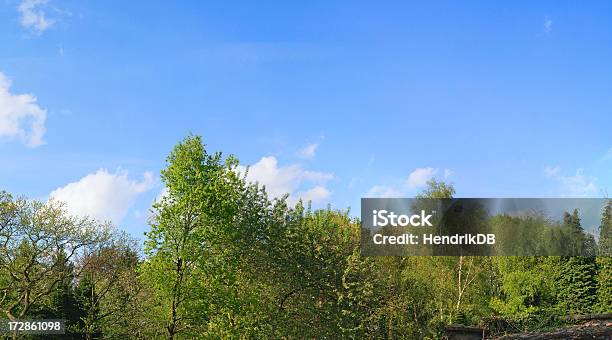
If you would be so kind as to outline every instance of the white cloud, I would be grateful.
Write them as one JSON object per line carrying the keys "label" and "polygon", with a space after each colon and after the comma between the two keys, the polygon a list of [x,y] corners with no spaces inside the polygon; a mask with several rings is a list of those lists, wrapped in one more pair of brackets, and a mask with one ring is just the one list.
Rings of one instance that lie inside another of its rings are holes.
{"label": "white cloud", "polygon": [[416,188],[424,186],[427,182],[435,176],[438,171],[439,170],[429,167],[427,168],[418,168],[409,174],[407,181],[408,186],[411,188]]}
{"label": "white cloud", "polygon": [[598,193],[599,189],[596,183],[598,178],[591,176],[586,176],[581,168],[577,169],[575,175],[563,175],[561,172],[559,167],[552,167],[548,166],[544,168],[544,173],[547,178],[554,180],[559,183],[559,194],[563,196],[580,197],[591,196],[594,194]]}
{"label": "white cloud", "polygon": [[119,169],[114,173],[110,173],[105,169],[99,169],[99,170],[63,187],[56,189],[50,194],[50,198],[66,203],[69,212],[76,215],[89,216],[104,221],[109,220],[118,225],[126,215],[129,209],[133,204],[138,195],[150,190],[154,185],[155,181],[152,172],[145,172],[141,181],[129,179],[127,171]]}
{"label": "white cloud", "polygon": [[548,34],[549,33],[552,31],[552,27],[553,23],[552,19],[548,16],[545,16],[544,23],[544,32]]}
{"label": "white cloud", "polygon": [[[415,191],[425,186],[429,180],[433,179],[439,171],[439,169],[430,167],[426,167],[424,168],[418,168],[410,173],[406,181],[391,186],[385,185],[376,185],[370,188],[365,195],[365,197],[379,197],[383,198],[394,197],[399,197],[411,195],[415,193]],[[443,169],[444,180],[453,175],[453,171],[450,169]]]}
{"label": "white cloud", "polygon": [[40,107],[37,103],[36,97],[30,94],[21,94],[17,95],[10,92],[11,81],[4,74],[0,72],[0,137],[17,138],[30,147],[36,147],[44,144],[43,137],[45,130],[46,110]]}
{"label": "white cloud", "polygon": [[366,197],[377,198],[386,198],[399,197],[403,196],[402,192],[393,188],[394,187],[380,185],[376,185],[371,188],[368,191],[365,196]]}
{"label": "white cloud", "polygon": [[304,201],[305,202],[311,201],[314,202],[320,201],[327,198],[331,195],[331,192],[323,186],[318,185],[310,189],[305,192],[298,194],[298,197]]}
{"label": "white cloud", "polygon": [[318,143],[312,143],[299,150],[298,155],[303,158],[306,159],[311,159],[315,156],[317,147],[318,147]]}
{"label": "white cloud", "polygon": [[[286,166],[279,166],[276,158],[272,156],[268,156],[262,158],[256,163],[249,167],[248,171],[247,180],[251,182],[257,182],[261,185],[264,185],[268,194],[272,197],[280,197],[289,192],[291,202],[295,202],[298,198],[307,196],[314,202],[328,197],[330,193],[322,185],[334,176],[330,173],[305,170],[298,164],[294,164]],[[317,185],[300,194],[298,190],[305,183],[315,184]],[[239,166],[237,170],[241,173],[245,173],[247,167]]]}
{"label": "white cloud", "polygon": [[20,24],[25,28],[29,29],[33,32],[39,34],[43,32],[54,24],[54,20],[48,18],[43,8],[49,0],[24,0],[18,5],[17,9],[20,15]]}

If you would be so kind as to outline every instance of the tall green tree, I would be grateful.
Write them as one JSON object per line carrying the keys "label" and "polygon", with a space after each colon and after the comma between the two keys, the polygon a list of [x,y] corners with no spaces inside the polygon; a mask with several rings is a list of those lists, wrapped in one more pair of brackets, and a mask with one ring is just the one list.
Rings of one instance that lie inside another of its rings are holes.
{"label": "tall green tree", "polygon": [[232,288],[236,281],[232,243],[240,231],[235,228],[234,222],[240,202],[243,183],[234,170],[238,162],[231,156],[224,159],[220,153],[209,154],[199,136],[189,136],[175,147],[167,159],[167,167],[160,173],[166,188],[166,195],[153,206],[154,216],[151,220],[151,230],[146,233],[145,251],[148,257],[143,266],[143,278],[148,281],[158,299],[159,310],[167,337],[173,340],[179,333],[194,334],[205,332],[217,313],[228,313],[223,309],[228,307],[232,299]]}

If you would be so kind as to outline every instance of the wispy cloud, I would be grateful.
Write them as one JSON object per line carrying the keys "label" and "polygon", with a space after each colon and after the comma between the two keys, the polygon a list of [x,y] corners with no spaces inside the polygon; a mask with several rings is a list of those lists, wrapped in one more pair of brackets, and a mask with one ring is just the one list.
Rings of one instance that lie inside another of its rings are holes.
{"label": "wispy cloud", "polygon": [[553,22],[551,18],[547,15],[544,19],[544,25],[543,23],[544,32],[547,34],[551,33],[552,31]]}
{"label": "wispy cloud", "polygon": [[32,31],[33,33],[40,34],[49,28],[53,26],[56,20],[48,18],[47,14],[45,11],[45,6],[48,2],[48,0],[24,0],[18,5],[17,9],[20,15],[19,21],[21,26]]}
{"label": "wispy cloud", "polygon": [[376,185],[371,188],[368,191],[365,195],[365,197],[380,198],[387,198],[400,197],[404,195],[405,194],[401,191],[391,186],[380,185]]}
{"label": "wispy cloud", "polygon": [[585,197],[592,196],[598,193],[599,189],[597,185],[597,178],[592,176],[587,176],[582,168],[577,169],[574,175],[564,175],[559,167],[548,166],[544,168],[544,175],[548,178],[557,182],[559,186],[558,185],[557,193],[562,196],[575,197]]}
{"label": "wispy cloud", "polygon": [[317,148],[318,148],[319,144],[317,143],[312,143],[307,145],[298,151],[298,155],[302,158],[307,159],[311,159],[315,157]]}
{"label": "wispy cloud", "polygon": [[36,147],[44,144],[43,138],[45,131],[45,123],[47,111],[38,105],[36,97],[30,94],[13,94],[10,92],[11,80],[0,72],[0,137],[17,138],[24,142],[28,147]]}
{"label": "wispy cloud", "polygon": [[612,160],[612,148],[608,149],[607,151],[602,158],[603,162],[604,161]]}

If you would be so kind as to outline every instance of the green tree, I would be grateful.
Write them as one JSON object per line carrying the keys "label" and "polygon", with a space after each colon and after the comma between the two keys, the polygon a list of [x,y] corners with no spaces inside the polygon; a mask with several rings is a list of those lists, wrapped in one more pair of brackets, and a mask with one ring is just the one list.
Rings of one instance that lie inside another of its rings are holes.
{"label": "green tree", "polygon": [[341,336],[352,337],[366,334],[368,317],[373,313],[377,305],[375,297],[377,283],[371,279],[374,268],[372,259],[359,257],[359,237],[360,223],[349,217],[347,212],[328,210],[311,211],[303,209],[300,202],[294,210],[288,212],[287,222],[281,225],[268,250],[269,261],[277,282],[281,283],[275,288],[277,292],[278,316],[274,329],[280,329],[278,336],[317,338],[325,338]]}
{"label": "green tree", "polygon": [[96,338],[103,334],[105,338],[122,337],[132,334],[128,330],[133,317],[130,312],[141,296],[136,270],[139,263],[135,242],[124,234],[118,233],[106,242],[94,245],[87,255],[76,262],[80,269],[77,279],[76,294],[83,310],[80,330],[87,340]]}
{"label": "green tree", "polygon": [[[571,256],[562,258],[560,269],[557,276],[557,295],[559,307],[564,311],[572,313],[584,313],[592,311],[595,301],[597,284],[596,279],[597,270],[595,257],[591,256]],[[569,235],[568,244],[571,254],[583,254],[587,248],[586,245],[589,243],[582,227],[580,218],[576,208],[571,214],[566,212],[563,221],[563,230]]]}
{"label": "green tree", "polygon": [[179,333],[192,334],[204,333],[208,327],[213,326],[216,313],[228,314],[232,299],[236,277],[232,245],[239,232],[233,223],[239,207],[243,183],[233,170],[238,162],[231,156],[223,160],[221,153],[208,154],[200,137],[189,136],[175,147],[167,159],[167,167],[160,173],[168,193],[153,207],[155,214],[151,221],[151,229],[146,235],[145,251],[148,257],[143,266],[143,276],[153,290],[158,301],[158,308],[168,339],[174,339]]}
{"label": "green tree", "polygon": [[578,210],[575,208],[571,214],[567,212],[564,213],[562,230],[567,236],[567,242],[565,246],[570,255],[595,255],[595,249],[593,249],[593,240],[588,237],[582,228]]}
{"label": "green tree", "polygon": [[432,179],[427,182],[426,187],[421,193],[416,196],[418,198],[441,199],[452,199],[456,192],[454,186],[451,184],[446,183],[442,181],[438,181],[434,179]]}
{"label": "green tree", "polygon": [[74,263],[70,262],[63,269],[67,274],[55,287],[52,293],[38,305],[32,308],[29,317],[36,319],[66,319],[65,327],[66,329],[65,334],[57,335],[33,336],[34,338],[55,339],[81,339],[82,319],[86,313],[76,294],[74,285],[75,275]]}
{"label": "green tree", "polygon": [[603,256],[608,257],[612,256],[612,200],[609,200],[603,209],[602,213],[601,222],[599,228],[599,255]]}
{"label": "green tree", "polygon": [[560,262],[560,257],[540,257],[520,256],[504,257],[493,258],[500,284],[500,294],[491,297],[491,304],[495,311],[514,320],[526,319],[533,315],[550,312],[556,303],[556,277]]}
{"label": "green tree", "polygon": [[20,199],[13,199],[11,195],[0,191],[0,307],[7,317],[12,320],[23,318],[28,315],[32,309],[46,302],[60,284],[65,283],[73,273],[67,269],[76,258],[86,254],[87,246],[100,242],[108,237],[109,226],[90,219],[71,216],[66,212],[62,204],[52,201],[45,203]]}
{"label": "green tree", "polygon": [[609,200],[602,211],[602,216],[599,231],[599,253],[597,259],[597,263],[599,271],[597,278],[597,309],[601,312],[612,312],[612,200]]}
{"label": "green tree", "polygon": [[587,313],[592,311],[595,304],[597,287],[597,283],[596,279],[597,271],[594,257],[572,256],[574,257],[563,258],[557,280],[558,303],[561,310],[571,313]]}

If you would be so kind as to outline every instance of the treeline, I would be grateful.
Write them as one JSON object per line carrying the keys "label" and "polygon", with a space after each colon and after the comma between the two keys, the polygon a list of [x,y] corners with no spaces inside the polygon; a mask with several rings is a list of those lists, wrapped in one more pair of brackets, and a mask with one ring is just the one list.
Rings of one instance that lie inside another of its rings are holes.
{"label": "treeline", "polygon": [[552,221],[540,214],[536,213],[524,216],[518,216],[498,215],[491,218],[489,222],[491,229],[499,239],[505,239],[510,241],[496,243],[495,248],[497,254],[516,254],[533,255],[552,254],[564,256],[577,255],[592,257],[598,253],[598,246],[593,234],[585,233],[582,227],[578,210],[574,209],[571,213],[565,212],[562,221]]}
{"label": "treeline", "polygon": [[[612,230],[612,203],[606,206],[602,215],[597,257],[360,257],[360,223],[346,211],[328,209],[314,211],[300,203],[291,207],[285,199],[270,199],[263,188],[245,181],[246,174],[237,172],[237,159],[206,151],[200,137],[190,135],[173,149],[161,174],[168,193],[154,205],[143,247],[109,225],[86,218],[69,216],[59,202],[38,202],[14,197],[5,192],[0,194],[0,310],[9,319],[53,318],[67,320],[67,336],[73,338],[149,339],[232,338],[399,338],[413,339],[439,338],[444,326],[453,323],[472,325],[484,324],[507,330],[538,329],[554,325],[560,316],[572,313],[610,312],[612,304],[611,270]],[[451,198],[456,190],[449,184],[432,181],[422,197]],[[566,215],[564,227],[583,234],[577,211]]]}

